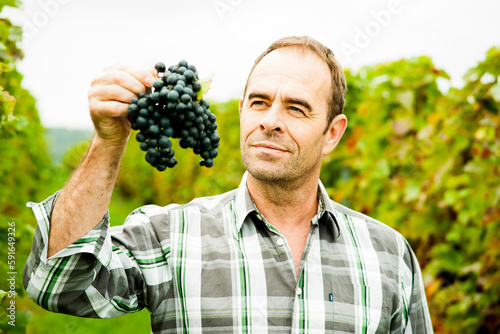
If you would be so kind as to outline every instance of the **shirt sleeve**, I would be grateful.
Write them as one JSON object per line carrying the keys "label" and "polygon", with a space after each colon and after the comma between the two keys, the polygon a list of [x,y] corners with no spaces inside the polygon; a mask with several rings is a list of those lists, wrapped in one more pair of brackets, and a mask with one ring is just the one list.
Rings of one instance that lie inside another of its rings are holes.
{"label": "shirt sleeve", "polygon": [[406,250],[404,259],[408,269],[407,282],[403,288],[404,290],[404,304],[406,304],[406,325],[404,333],[407,334],[412,334],[419,333],[426,334],[433,333],[433,329],[427,302],[424,285],[419,263],[414,253],[405,239]]}
{"label": "shirt sleeve", "polygon": [[[47,258],[48,239],[50,226],[50,217],[58,192],[41,203],[28,203],[36,216],[37,224],[32,249],[24,269],[23,281],[28,297],[43,308],[50,311],[69,314],[82,317],[109,318],[139,311],[145,307],[149,308],[148,295],[154,294],[154,286],[163,285],[171,279],[170,271],[166,270],[168,257],[163,248],[169,249],[168,239],[160,243],[147,215],[141,210],[137,210],[128,218],[128,225],[110,228],[108,212],[97,226],[81,238],[51,257]],[[159,275],[150,269],[152,261],[155,269],[160,268],[164,271]]]}

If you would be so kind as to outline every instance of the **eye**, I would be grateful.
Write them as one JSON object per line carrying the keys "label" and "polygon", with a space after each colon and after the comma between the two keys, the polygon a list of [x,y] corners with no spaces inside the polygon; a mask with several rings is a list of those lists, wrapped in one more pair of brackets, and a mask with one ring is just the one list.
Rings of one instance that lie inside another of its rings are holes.
{"label": "eye", "polygon": [[250,107],[255,109],[257,110],[261,110],[265,108],[266,106],[266,102],[262,100],[255,100],[250,102]]}
{"label": "eye", "polygon": [[305,115],[305,113],[300,109],[294,106],[290,106],[290,110],[295,113],[298,114]]}

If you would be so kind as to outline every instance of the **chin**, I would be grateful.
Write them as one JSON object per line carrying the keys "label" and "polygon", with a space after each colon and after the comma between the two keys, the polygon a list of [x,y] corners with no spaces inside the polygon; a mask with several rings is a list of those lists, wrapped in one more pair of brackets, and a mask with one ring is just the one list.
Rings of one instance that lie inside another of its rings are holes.
{"label": "chin", "polygon": [[260,181],[273,182],[285,181],[286,180],[286,176],[281,173],[272,173],[274,172],[268,170],[254,169],[247,169],[247,170],[252,177]]}
{"label": "chin", "polygon": [[261,181],[270,182],[286,182],[294,179],[295,170],[287,168],[282,164],[271,163],[261,162],[263,161],[248,163],[244,161],[244,165],[249,174],[254,178]]}
{"label": "chin", "polygon": [[273,183],[279,183],[293,181],[300,175],[301,167],[297,162],[289,157],[277,156],[270,155],[254,154],[254,152],[248,151],[242,151],[242,161],[249,174],[254,178],[258,180]]}

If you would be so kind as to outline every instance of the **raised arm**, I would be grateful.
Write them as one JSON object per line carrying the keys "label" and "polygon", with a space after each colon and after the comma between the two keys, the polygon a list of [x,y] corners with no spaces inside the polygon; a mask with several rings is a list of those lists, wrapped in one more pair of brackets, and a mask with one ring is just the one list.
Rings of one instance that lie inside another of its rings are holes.
{"label": "raised arm", "polygon": [[147,87],[151,87],[154,81],[155,69],[146,70],[126,65],[117,65],[108,68],[99,76],[93,80],[89,95],[89,105],[90,113],[95,129],[90,145],[83,161],[70,178],[58,196],[51,218],[49,237],[48,257],[52,256],[84,235],[95,227],[102,219],[107,209],[116,180],[119,168],[131,130],[130,123],[127,118],[127,107],[133,98],[146,91]]}

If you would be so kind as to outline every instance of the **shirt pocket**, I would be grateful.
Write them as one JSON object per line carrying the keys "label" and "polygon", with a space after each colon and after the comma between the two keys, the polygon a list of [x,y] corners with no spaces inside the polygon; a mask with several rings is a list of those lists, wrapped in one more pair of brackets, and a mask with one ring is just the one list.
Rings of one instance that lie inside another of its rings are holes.
{"label": "shirt pocket", "polygon": [[392,296],[394,288],[386,283],[382,282],[380,286],[370,286],[361,284],[339,283],[332,282],[330,285],[327,302],[327,318],[326,328],[334,330],[335,332],[356,333],[388,333],[390,329],[393,296]]}

